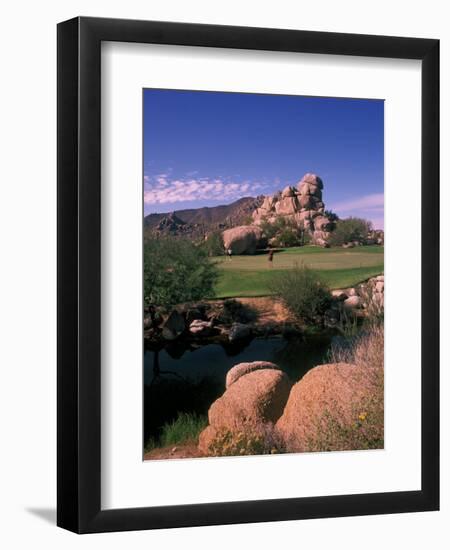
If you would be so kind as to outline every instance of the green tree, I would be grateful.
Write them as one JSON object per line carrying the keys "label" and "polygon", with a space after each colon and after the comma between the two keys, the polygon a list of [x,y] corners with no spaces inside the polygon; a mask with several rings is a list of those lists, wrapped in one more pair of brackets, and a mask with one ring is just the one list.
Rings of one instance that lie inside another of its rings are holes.
{"label": "green tree", "polygon": [[215,231],[207,235],[207,237],[204,241],[201,246],[206,252],[208,256],[219,256],[224,254],[224,247],[222,235],[221,231]]}
{"label": "green tree", "polygon": [[279,246],[286,247],[291,247],[296,246],[301,244],[301,233],[299,229],[286,227],[279,232],[276,238]]}
{"label": "green tree", "polygon": [[251,214],[247,214],[249,215],[245,215],[240,221],[240,225],[252,225],[253,223],[253,219]]}
{"label": "green tree", "polygon": [[275,238],[275,246],[285,247],[300,246],[307,241],[306,233],[303,229],[299,227],[298,223],[281,216],[272,223],[265,220],[261,223],[261,228],[265,237],[269,240]]}
{"label": "green tree", "polygon": [[325,209],[324,214],[330,221],[331,222],[335,222],[339,220],[340,219],[338,215],[331,210],[326,210]]}
{"label": "green tree", "polygon": [[372,229],[372,224],[370,221],[360,218],[354,217],[350,217],[345,219],[340,219],[336,221],[336,226],[329,238],[328,241],[331,246],[341,246],[341,245],[352,241],[365,242],[369,233]]}
{"label": "green tree", "polygon": [[185,239],[175,239],[168,237],[151,237],[144,242],[144,302],[146,306],[150,305],[169,306],[186,302],[199,300],[211,295],[218,276],[218,270],[214,263],[210,261],[206,250]]}
{"label": "green tree", "polygon": [[272,239],[276,235],[280,228],[279,221],[277,220],[272,223],[266,220],[263,220],[260,225],[264,235],[268,240]]}

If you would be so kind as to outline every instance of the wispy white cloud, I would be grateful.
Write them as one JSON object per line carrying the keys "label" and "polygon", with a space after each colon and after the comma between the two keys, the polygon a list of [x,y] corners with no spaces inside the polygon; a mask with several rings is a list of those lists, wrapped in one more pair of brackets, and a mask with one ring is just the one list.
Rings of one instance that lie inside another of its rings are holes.
{"label": "wispy white cloud", "polygon": [[237,182],[221,178],[191,177],[175,179],[171,179],[169,174],[165,173],[161,173],[153,176],[144,175],[144,201],[146,205],[159,204],[161,205],[182,202],[205,200],[211,200],[224,201],[235,200],[244,196],[258,194],[263,186],[260,182],[246,181]]}
{"label": "wispy white cloud", "polygon": [[383,229],[384,225],[384,193],[378,193],[376,194],[371,194],[333,203],[327,205],[341,217],[354,216],[364,217],[371,220],[375,228],[379,229]]}
{"label": "wispy white cloud", "polygon": [[333,209],[337,211],[348,212],[362,210],[372,210],[383,211],[384,207],[384,193],[377,193],[354,198],[345,201],[341,201],[333,204]]}

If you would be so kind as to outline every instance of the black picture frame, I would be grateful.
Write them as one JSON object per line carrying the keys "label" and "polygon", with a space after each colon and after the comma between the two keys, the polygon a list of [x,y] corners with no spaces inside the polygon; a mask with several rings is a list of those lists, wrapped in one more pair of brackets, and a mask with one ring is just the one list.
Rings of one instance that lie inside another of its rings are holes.
{"label": "black picture frame", "polygon": [[[439,506],[439,40],[195,24],[78,17],[58,24],[58,172],[58,289],[57,514],[57,525],[78,533],[83,533],[271,521],[438,510]],[[413,491],[215,503],[106,510],[101,510],[101,422],[100,407],[101,385],[100,353],[101,315],[100,204],[101,128],[100,51],[102,41],[147,43],[390,58],[418,59],[422,61],[422,272],[421,443],[421,490]]]}

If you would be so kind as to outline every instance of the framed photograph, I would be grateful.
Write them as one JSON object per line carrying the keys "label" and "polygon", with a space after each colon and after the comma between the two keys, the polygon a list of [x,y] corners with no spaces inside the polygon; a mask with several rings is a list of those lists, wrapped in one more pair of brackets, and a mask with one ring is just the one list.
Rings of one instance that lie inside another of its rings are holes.
{"label": "framed photograph", "polygon": [[58,526],[81,533],[439,510],[439,40],[81,17],[58,24]]}

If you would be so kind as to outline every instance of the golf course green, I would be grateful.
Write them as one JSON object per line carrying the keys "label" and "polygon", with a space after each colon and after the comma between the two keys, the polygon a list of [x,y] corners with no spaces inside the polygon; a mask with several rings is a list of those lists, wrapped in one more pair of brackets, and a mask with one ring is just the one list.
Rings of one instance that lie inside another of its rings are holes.
{"label": "golf course green", "polygon": [[384,246],[361,246],[349,249],[339,248],[330,248],[326,249],[313,246],[295,247],[277,251],[273,258],[273,266],[271,266],[266,253],[244,256],[235,256],[230,259],[223,256],[213,258],[220,270],[220,276],[215,293],[217,298],[264,296],[271,294],[270,283],[276,273],[303,263],[310,268],[320,271],[323,281],[332,289],[352,286],[384,271]]}

